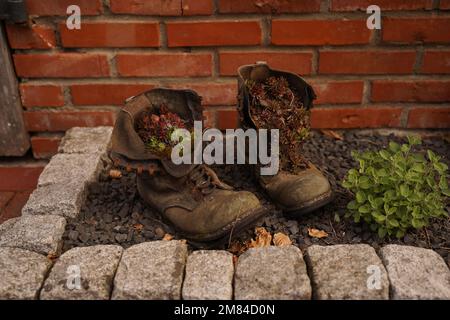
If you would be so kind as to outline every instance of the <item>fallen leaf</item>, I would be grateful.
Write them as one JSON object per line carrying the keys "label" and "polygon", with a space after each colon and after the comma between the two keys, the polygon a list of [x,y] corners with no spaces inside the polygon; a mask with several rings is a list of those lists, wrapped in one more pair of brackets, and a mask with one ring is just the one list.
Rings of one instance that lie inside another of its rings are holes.
{"label": "fallen leaf", "polygon": [[322,131],[321,129],[322,134],[324,134],[326,136],[334,138],[338,140],[344,140],[343,136],[335,131],[331,130],[327,130],[323,129]]}
{"label": "fallen leaf", "polygon": [[117,179],[122,177],[122,174],[120,170],[115,169],[111,169],[109,172],[109,176],[114,179]]}
{"label": "fallen leaf", "polygon": [[272,236],[265,228],[261,227],[257,227],[255,230],[256,239],[254,240],[252,239],[249,247],[251,248],[266,247],[270,246],[272,241]]}
{"label": "fallen leaf", "polygon": [[49,253],[47,256],[47,258],[53,261],[54,261],[59,257],[54,253]]}
{"label": "fallen leaf", "polygon": [[233,241],[228,249],[228,251],[234,254],[235,255],[239,255],[246,251],[249,247],[250,241],[244,242],[238,241]]}
{"label": "fallen leaf", "polygon": [[325,231],[316,229],[314,228],[308,228],[308,232],[309,236],[313,237],[314,238],[324,238],[328,236],[328,235]]}
{"label": "fallen leaf", "polygon": [[275,233],[273,237],[273,242],[275,246],[281,246],[279,247],[291,245],[292,243],[291,239],[286,234],[279,232],[280,233]]}
{"label": "fallen leaf", "polygon": [[238,261],[238,256],[234,255],[233,256],[233,264],[236,265]]}
{"label": "fallen leaf", "polygon": [[169,241],[173,239],[174,237],[171,235],[167,233],[166,233],[162,239],[164,241]]}
{"label": "fallen leaf", "polygon": [[139,232],[143,230],[144,226],[141,224],[137,224],[139,223],[135,224],[134,223],[133,227],[135,230]]}

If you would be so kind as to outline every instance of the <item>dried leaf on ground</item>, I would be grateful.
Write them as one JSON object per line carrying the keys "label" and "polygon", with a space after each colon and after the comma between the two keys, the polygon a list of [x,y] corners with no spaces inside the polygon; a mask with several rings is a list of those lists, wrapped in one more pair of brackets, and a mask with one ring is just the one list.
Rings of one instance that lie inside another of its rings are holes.
{"label": "dried leaf on ground", "polygon": [[326,136],[334,138],[338,140],[344,140],[343,136],[337,132],[332,130],[326,130],[324,129],[320,131]]}
{"label": "dried leaf on ground", "polygon": [[58,260],[57,259],[58,257],[59,256],[54,253],[49,253],[47,256],[47,258],[51,260],[52,261]]}
{"label": "dried leaf on ground", "polygon": [[272,241],[272,235],[265,228],[261,227],[257,227],[255,230],[256,239],[254,240],[252,239],[249,247],[251,248],[266,247],[270,246]]}
{"label": "dried leaf on ground", "polygon": [[170,234],[166,233],[162,239],[164,241],[168,241],[173,240],[174,237]]}
{"label": "dried leaf on ground", "polygon": [[144,226],[141,224],[137,223],[133,225],[133,227],[135,230],[139,232],[143,230]]}
{"label": "dried leaf on ground", "polygon": [[237,240],[237,241],[232,242],[229,248],[227,250],[235,255],[239,255],[246,251],[249,247],[250,242],[242,242]]}
{"label": "dried leaf on ground", "polygon": [[109,176],[114,179],[116,179],[121,178],[122,174],[120,170],[115,169],[111,169],[109,172]]}
{"label": "dried leaf on ground", "polygon": [[328,235],[325,231],[316,229],[314,228],[308,228],[308,233],[310,237],[317,238],[324,238],[328,236]]}
{"label": "dried leaf on ground", "polygon": [[291,239],[286,234],[279,232],[280,233],[275,233],[273,237],[273,242],[275,246],[281,246],[279,247],[291,245],[292,243]]}

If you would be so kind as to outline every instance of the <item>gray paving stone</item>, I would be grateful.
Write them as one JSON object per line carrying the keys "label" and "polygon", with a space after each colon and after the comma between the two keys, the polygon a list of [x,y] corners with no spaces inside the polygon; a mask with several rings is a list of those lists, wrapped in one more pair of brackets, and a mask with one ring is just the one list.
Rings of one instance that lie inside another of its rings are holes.
{"label": "gray paving stone", "polygon": [[97,154],[56,154],[50,161],[44,169],[39,178],[38,183],[38,187],[50,185],[64,185],[69,184],[77,186],[83,186],[88,184],[88,183],[96,181],[102,167],[101,157]]}
{"label": "gray paving stone", "polygon": [[44,256],[36,253],[18,248],[12,248],[7,247],[3,248],[0,248],[0,300],[23,299],[37,299],[40,288],[51,265],[51,260]]}
{"label": "gray paving stone", "polygon": [[76,153],[89,154],[105,154],[110,143],[113,127],[87,127],[86,128],[76,127],[69,129],[62,140],[58,150],[61,153],[72,154]]}
{"label": "gray paving stone", "polygon": [[0,236],[5,232],[13,227],[15,223],[19,220],[19,217],[15,217],[17,218],[12,218],[7,220],[1,224],[0,225]]}
{"label": "gray paving stone", "polygon": [[360,300],[389,299],[389,283],[386,271],[379,257],[371,246],[363,244],[354,244],[352,245],[343,245],[323,246],[313,245],[307,249],[307,261],[310,272],[311,280],[313,288],[313,294],[315,299],[345,299]]}
{"label": "gray paving stone", "polygon": [[159,299],[163,300],[174,299],[180,299],[183,276],[187,254],[187,245],[180,241],[154,241],[135,245],[125,250],[118,268],[114,282],[113,299]]}
{"label": "gray paving stone", "polygon": [[110,245],[96,245],[98,246],[80,247],[74,248],[64,253],[57,261],[53,267],[45,283],[41,292],[40,298],[44,300],[55,299],[62,299],[66,300],[70,299],[97,300],[106,300],[110,298],[114,276],[123,250],[122,246]]}
{"label": "gray paving stone", "polygon": [[23,216],[15,222],[13,226],[0,235],[0,247],[15,247],[24,249],[47,255],[59,255],[62,244],[62,236],[65,229],[66,221],[63,217],[52,215],[41,216],[37,215],[30,215],[26,216]]}
{"label": "gray paving stone", "polygon": [[232,285],[234,272],[233,255],[226,251],[218,250],[202,250],[194,252],[188,256],[185,275],[182,292],[183,299],[188,300],[231,300],[233,296],[233,290]]}
{"label": "gray paving stone", "polygon": [[263,299],[270,299],[274,300],[281,299],[291,300],[300,299],[311,299],[311,287],[302,253],[299,248],[292,246],[276,247],[254,248],[250,249],[240,256],[237,264],[234,281],[234,295],[236,300]]}
{"label": "gray paving stone", "polygon": [[22,215],[57,215],[69,218],[74,218],[78,217],[82,206],[86,198],[87,192],[87,188],[84,184],[76,183],[68,183],[66,184],[58,184],[39,187],[32,192],[28,201],[22,209]]}
{"label": "gray paving stone", "polygon": [[442,257],[432,250],[410,246],[392,245],[387,245],[380,249],[380,254],[387,270],[391,286],[391,299],[450,299],[450,271]]}

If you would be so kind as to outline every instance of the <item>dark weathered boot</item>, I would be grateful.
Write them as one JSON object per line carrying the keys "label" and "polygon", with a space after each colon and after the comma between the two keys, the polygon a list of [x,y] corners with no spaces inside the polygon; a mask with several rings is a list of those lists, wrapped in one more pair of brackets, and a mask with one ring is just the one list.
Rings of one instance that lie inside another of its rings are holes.
{"label": "dark weathered boot", "polygon": [[159,106],[163,105],[186,122],[202,121],[201,99],[194,91],[186,90],[175,90],[159,88],[147,92],[127,100],[125,107],[120,111],[113,130],[111,156],[115,164],[137,172],[137,185],[139,194],[146,203],[158,211],[164,219],[170,223],[186,238],[193,241],[203,242],[215,240],[233,235],[266,213],[256,196],[249,192],[233,192],[231,187],[221,182],[212,169],[205,165],[186,164],[176,165],[171,161],[170,157],[161,157],[148,149],[136,130],[137,121],[142,112],[156,113]]}
{"label": "dark weathered boot", "polygon": [[[314,165],[303,159],[305,166],[299,170],[294,171],[288,171],[282,166],[277,174],[272,176],[266,176],[260,175],[259,170],[255,170],[261,185],[266,191],[273,201],[281,207],[285,213],[295,216],[311,212],[323,206],[332,200],[332,191],[328,180]],[[264,81],[270,77],[282,77],[286,79],[291,89],[295,92],[305,110],[305,130],[309,130],[309,111],[313,105],[313,100],[316,96],[311,86],[296,74],[270,69],[266,63],[256,63],[258,64],[241,66],[238,70],[238,85],[239,89],[238,104],[241,126],[245,128],[253,128],[260,129],[257,124],[252,113],[252,103],[248,86],[249,82],[256,83]],[[265,128],[268,129],[278,129],[276,128]],[[280,140],[284,137],[280,136]],[[280,153],[283,152],[280,148]]]}

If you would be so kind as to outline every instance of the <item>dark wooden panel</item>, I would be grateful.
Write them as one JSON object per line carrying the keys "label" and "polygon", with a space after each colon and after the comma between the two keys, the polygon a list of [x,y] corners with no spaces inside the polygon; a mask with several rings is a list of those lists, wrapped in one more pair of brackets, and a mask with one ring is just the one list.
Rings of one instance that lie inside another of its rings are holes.
{"label": "dark wooden panel", "polygon": [[0,23],[0,156],[21,156],[26,153],[30,146],[29,137],[24,125],[22,108],[18,90],[18,85],[7,43],[3,25]]}

